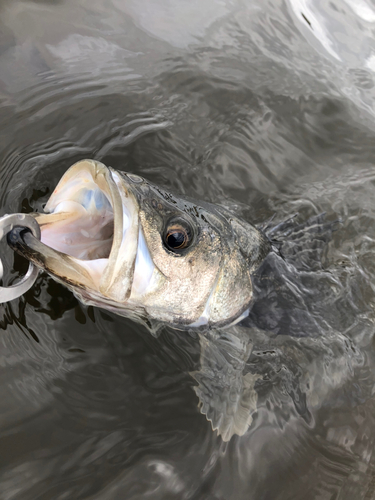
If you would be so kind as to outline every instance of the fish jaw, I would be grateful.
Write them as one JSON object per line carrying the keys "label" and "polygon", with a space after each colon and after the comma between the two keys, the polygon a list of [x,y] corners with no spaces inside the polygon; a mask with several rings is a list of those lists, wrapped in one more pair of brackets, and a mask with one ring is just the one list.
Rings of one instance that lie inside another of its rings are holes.
{"label": "fish jaw", "polygon": [[139,229],[138,203],[122,176],[99,162],[91,160],[83,160],[72,166],[61,179],[45,207],[46,214],[34,214],[41,228],[41,245],[39,250],[44,269],[58,279],[71,285],[86,290],[85,295],[92,295],[107,302],[124,303],[130,298],[137,252]]}

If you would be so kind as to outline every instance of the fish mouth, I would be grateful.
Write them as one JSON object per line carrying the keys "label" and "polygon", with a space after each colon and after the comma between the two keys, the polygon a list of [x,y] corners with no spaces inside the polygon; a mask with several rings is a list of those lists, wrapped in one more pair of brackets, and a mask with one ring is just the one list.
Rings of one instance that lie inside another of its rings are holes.
{"label": "fish mouth", "polygon": [[91,160],[83,160],[73,165],[62,178],[45,206],[45,213],[34,214],[41,229],[41,242],[39,246],[35,243],[33,250],[33,261],[48,272],[66,284],[86,290],[90,294],[118,303],[125,302],[130,298],[133,283],[139,236],[139,208],[138,203],[124,176],[99,162]]}

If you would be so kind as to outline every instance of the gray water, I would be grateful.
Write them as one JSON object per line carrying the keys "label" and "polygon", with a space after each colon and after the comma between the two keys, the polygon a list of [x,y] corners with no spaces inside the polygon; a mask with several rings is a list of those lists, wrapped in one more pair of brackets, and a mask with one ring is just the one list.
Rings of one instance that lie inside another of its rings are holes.
{"label": "gray water", "polygon": [[[274,225],[296,214],[296,225],[325,212],[327,221],[340,220],[338,228],[317,244],[317,235],[285,243],[286,261],[273,253],[258,276],[251,320],[243,327],[254,344],[245,369],[255,377],[256,404],[247,433],[224,444],[199,409],[192,372],[202,370],[199,337],[165,327],[157,338],[137,323],[79,303],[72,294],[43,273],[26,296],[0,307],[0,496],[3,500],[70,499],[181,499],[210,500],[375,499],[375,363],[374,328],[375,314],[375,5],[369,0],[221,0],[58,0],[2,1],[0,5],[0,213],[41,210],[63,172],[78,159],[95,158],[117,169],[134,172],[176,192],[227,206],[250,222],[261,224],[272,217]],[[3,246],[7,282],[15,280],[27,265]]]}

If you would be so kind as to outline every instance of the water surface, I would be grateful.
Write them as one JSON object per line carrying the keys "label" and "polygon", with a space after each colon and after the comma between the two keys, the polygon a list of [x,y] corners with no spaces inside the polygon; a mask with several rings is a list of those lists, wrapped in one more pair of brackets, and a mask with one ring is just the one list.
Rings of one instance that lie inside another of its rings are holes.
{"label": "water surface", "polygon": [[[133,172],[182,194],[227,206],[247,220],[259,224],[273,217],[274,225],[297,213],[296,225],[325,212],[328,221],[341,220],[337,231],[316,235],[284,245],[286,261],[271,255],[255,280],[257,294],[250,320],[243,327],[254,343],[245,370],[256,378],[257,403],[248,433],[225,444],[199,410],[195,379],[189,374],[200,369],[201,347],[197,336],[164,328],[158,338],[136,323],[78,303],[72,294],[43,274],[26,296],[0,307],[0,497],[7,500],[66,499],[182,499],[211,500],[370,499],[375,497],[375,349],[374,345],[375,221],[375,6],[368,0],[317,1],[303,0],[192,0],[103,0],[3,1],[0,6],[0,213],[41,210],[65,169],[82,158],[95,158],[117,169]],[[7,281],[13,281],[26,265],[4,247]]]}

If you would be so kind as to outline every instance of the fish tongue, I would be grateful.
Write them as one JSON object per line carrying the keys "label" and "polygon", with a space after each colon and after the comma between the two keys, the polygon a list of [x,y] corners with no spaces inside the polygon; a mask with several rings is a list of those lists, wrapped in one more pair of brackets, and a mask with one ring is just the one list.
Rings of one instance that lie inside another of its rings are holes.
{"label": "fish tongue", "polygon": [[36,219],[40,227],[66,220],[72,216],[69,212],[57,212],[59,213],[46,214],[42,213],[38,213],[32,214]]}

